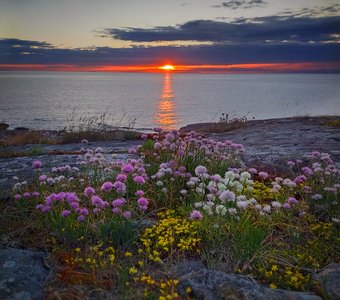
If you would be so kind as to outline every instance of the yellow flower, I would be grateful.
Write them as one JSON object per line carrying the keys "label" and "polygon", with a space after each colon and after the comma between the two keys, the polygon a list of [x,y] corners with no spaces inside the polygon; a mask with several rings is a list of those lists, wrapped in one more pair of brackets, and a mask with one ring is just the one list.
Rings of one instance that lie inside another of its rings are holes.
{"label": "yellow flower", "polygon": [[81,251],[81,249],[79,247],[73,250],[77,253],[80,253]]}
{"label": "yellow flower", "polygon": [[268,286],[272,289],[276,289],[277,287],[278,286],[273,283],[272,283]]}
{"label": "yellow flower", "polygon": [[137,273],[138,271],[135,267],[131,267],[129,270],[129,274],[133,275]]}
{"label": "yellow flower", "polygon": [[144,262],[142,261],[138,261],[138,265],[141,267],[144,266]]}
{"label": "yellow flower", "polygon": [[273,271],[277,271],[278,269],[277,265],[273,265],[271,269]]}
{"label": "yellow flower", "polygon": [[125,257],[132,257],[132,253],[130,252],[125,252]]}

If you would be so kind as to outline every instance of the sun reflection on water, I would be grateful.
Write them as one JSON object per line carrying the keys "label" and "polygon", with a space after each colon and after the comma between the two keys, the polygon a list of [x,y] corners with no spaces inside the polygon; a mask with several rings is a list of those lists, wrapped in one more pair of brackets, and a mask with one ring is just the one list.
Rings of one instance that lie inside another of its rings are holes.
{"label": "sun reflection on water", "polygon": [[177,122],[176,121],[175,109],[174,94],[171,85],[171,73],[164,73],[164,79],[162,92],[160,98],[158,102],[158,107],[156,117],[156,123],[162,128],[166,130],[176,129]]}

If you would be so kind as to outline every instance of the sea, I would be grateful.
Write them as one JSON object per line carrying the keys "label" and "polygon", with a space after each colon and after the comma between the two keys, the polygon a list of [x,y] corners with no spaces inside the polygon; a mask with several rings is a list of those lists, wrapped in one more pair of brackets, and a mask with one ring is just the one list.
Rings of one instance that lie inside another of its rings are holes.
{"label": "sea", "polygon": [[88,128],[105,129],[122,127],[138,130],[147,130],[156,127],[172,129],[195,123],[227,121],[234,118],[253,119],[265,119],[302,116],[340,115],[340,74],[188,74],[171,72],[159,73],[108,73],[21,71],[1,71],[0,76],[0,122],[6,122],[11,128],[24,127],[35,129],[62,130],[83,130]]}

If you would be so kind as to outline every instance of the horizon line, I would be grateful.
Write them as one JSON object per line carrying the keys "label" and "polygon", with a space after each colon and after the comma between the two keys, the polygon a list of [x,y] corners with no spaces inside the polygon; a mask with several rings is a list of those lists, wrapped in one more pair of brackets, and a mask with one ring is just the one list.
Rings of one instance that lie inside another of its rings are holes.
{"label": "horizon line", "polygon": [[309,73],[313,72],[328,73],[340,73],[340,62],[298,62],[288,63],[277,62],[273,63],[252,63],[230,64],[196,64],[198,65],[188,64],[189,65],[168,63],[165,65],[170,65],[174,69],[164,69],[164,64],[162,65],[106,65],[92,66],[90,65],[84,66],[72,64],[0,64],[0,71],[49,71],[72,72],[89,72],[124,73],[190,73],[223,74],[239,74],[248,73],[252,74],[263,73]]}

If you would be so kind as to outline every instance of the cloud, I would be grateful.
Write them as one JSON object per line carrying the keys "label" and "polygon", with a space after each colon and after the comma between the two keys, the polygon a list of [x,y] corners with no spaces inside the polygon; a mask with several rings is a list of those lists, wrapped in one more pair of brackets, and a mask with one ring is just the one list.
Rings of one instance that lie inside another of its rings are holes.
{"label": "cloud", "polygon": [[13,64],[42,65],[86,67],[91,66],[142,66],[159,65],[169,61],[175,64],[192,65],[263,64],[274,63],[292,63],[334,64],[333,70],[340,72],[340,15],[328,15],[340,8],[336,5],[315,9],[296,11],[288,11],[276,16],[269,16],[247,19],[241,18],[230,21],[206,20],[194,20],[174,26],[161,26],[150,28],[110,28],[101,33],[104,36],[132,42],[133,47],[127,48],[98,47],[86,48],[59,48],[46,42],[14,39],[0,39],[0,65],[4,66]]}
{"label": "cloud", "polygon": [[229,8],[233,10],[240,9],[240,8],[245,9],[249,9],[255,7],[263,6],[267,4],[267,2],[263,0],[229,0],[231,1],[226,1],[221,3],[221,5],[217,5],[213,7],[220,7]]}
{"label": "cloud", "polygon": [[[159,65],[165,62],[170,61],[176,64],[190,64],[194,65],[201,64],[236,64],[259,63],[289,63],[312,62],[316,63],[327,62],[340,62],[340,44],[332,43],[320,44],[252,44],[251,46],[242,43],[238,44],[218,44],[199,46],[175,47],[171,46],[155,47],[144,47],[122,48],[99,47],[88,49],[69,49],[57,48],[43,42],[31,41],[24,41],[9,39],[2,39],[0,42],[0,64],[48,64],[55,65],[70,64],[76,66],[139,65]],[[15,45],[21,45],[19,48]]]}
{"label": "cloud", "polygon": [[137,42],[176,41],[208,41],[216,43],[268,43],[268,41],[272,43],[303,43],[316,42],[314,43],[329,42],[336,42],[340,33],[340,16],[328,16],[319,18],[300,16],[268,16],[249,19],[240,19],[233,21],[226,22],[209,20],[194,20],[175,26],[162,26],[151,28],[134,28],[132,27],[119,29],[113,28],[104,30],[102,35],[121,40]]}
{"label": "cloud", "polygon": [[324,6],[306,7],[299,10],[295,10],[287,9],[283,11],[280,15],[282,16],[291,17],[322,17],[329,16],[327,17],[334,16],[338,16],[340,13],[340,4],[332,4],[334,5]]}

